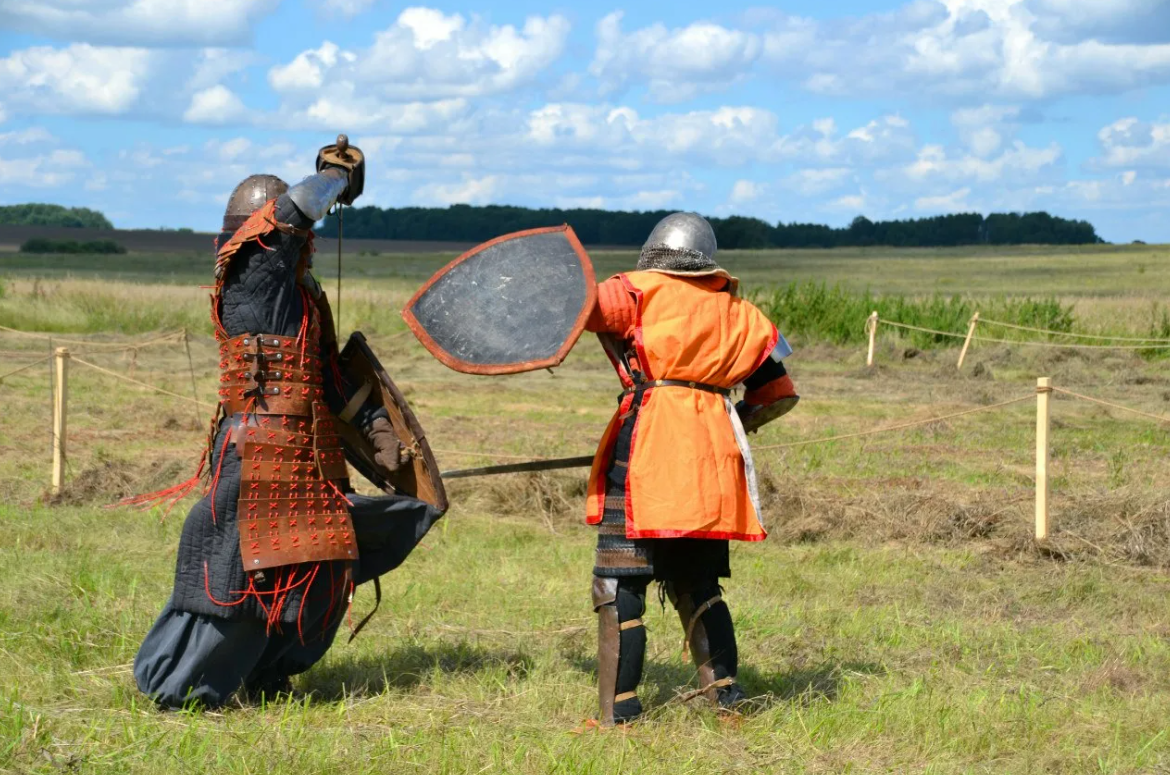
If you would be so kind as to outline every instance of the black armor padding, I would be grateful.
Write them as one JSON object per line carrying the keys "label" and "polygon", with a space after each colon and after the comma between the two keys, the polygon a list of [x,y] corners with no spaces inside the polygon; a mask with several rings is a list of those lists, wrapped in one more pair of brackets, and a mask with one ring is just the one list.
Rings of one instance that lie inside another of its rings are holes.
{"label": "black armor padding", "polygon": [[[710,653],[710,664],[714,671],[715,680],[736,676],[738,669],[738,652],[733,623],[729,608],[725,601],[720,600],[701,614],[699,618],[706,632]],[[688,595],[692,602],[692,610],[721,594],[721,588],[716,579],[709,579],[690,584],[675,584],[675,593],[680,596]]]}
{"label": "black armor padding", "polygon": [[[647,639],[645,626],[620,630],[618,673],[614,696],[636,690],[642,678]],[[645,614],[646,579],[626,578],[618,580],[617,601],[619,624],[641,618]],[[641,714],[642,708],[639,698],[635,697],[621,702],[614,702],[614,722],[629,721]]]}
{"label": "black armor padding", "polygon": [[763,387],[769,383],[786,375],[787,371],[782,361],[768,357],[761,366],[754,371],[744,382],[746,390],[756,390]]}

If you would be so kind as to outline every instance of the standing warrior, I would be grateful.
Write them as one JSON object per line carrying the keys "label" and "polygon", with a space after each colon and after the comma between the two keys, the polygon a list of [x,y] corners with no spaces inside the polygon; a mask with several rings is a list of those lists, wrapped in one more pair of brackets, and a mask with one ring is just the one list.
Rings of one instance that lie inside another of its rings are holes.
{"label": "standing warrior", "polygon": [[[704,695],[713,703],[727,709],[746,698],[736,681],[738,655],[730,611],[722,598],[719,579],[729,577],[729,540],[758,541],[767,537],[760,520],[754,467],[744,433],[788,411],[797,399],[781,359],[792,351],[763,312],[736,294],[738,281],[715,263],[716,239],[710,223],[695,213],[675,213],[656,225],[642,249],[636,271],[617,275],[598,286],[598,302],[585,328],[598,334],[625,388],[595,457],[588,488],[587,521],[599,527],[593,582],[593,606],[599,617],[598,672],[601,725],[629,722],[643,712],[636,690],[642,675],[646,638],[642,619],[648,582],[658,579],[678,612]],[[734,407],[729,397],[732,386],[745,386],[744,399]]]}
{"label": "standing warrior", "polygon": [[[337,202],[349,204],[361,193],[364,159],[341,135],[336,146],[322,150],[316,174],[291,187],[272,175],[253,175],[238,185],[230,197],[217,246],[212,314],[221,355],[219,404],[209,444],[207,491],[187,515],[179,545],[173,593],[135,657],[134,674],[139,688],[163,707],[178,708],[193,700],[212,708],[223,704],[241,687],[255,696],[289,690],[289,677],[306,671],[326,653],[346,612],[354,587],[399,565],[442,513],[446,501],[436,506],[406,496],[364,497],[352,493],[341,437],[349,430],[376,452],[376,464],[393,472],[410,459],[389,421],[387,408],[371,396],[370,383],[355,385],[340,366],[333,318],[324,292],[311,274],[312,227]],[[135,500],[146,503],[162,495],[178,497],[198,486],[200,475],[179,487]]]}

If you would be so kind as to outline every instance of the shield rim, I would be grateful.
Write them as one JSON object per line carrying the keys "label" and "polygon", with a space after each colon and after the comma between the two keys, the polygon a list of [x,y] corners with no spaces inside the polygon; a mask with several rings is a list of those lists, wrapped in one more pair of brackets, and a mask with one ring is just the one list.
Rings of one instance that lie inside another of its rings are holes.
{"label": "shield rim", "polygon": [[[420,451],[438,502],[430,504],[445,513],[449,508],[450,504],[439,466],[429,443],[426,432],[404,395],[392,379],[362,332],[353,331],[341,353],[351,346],[360,351],[370,364],[374,374],[394,400],[398,410]],[[392,475],[386,476],[388,472],[380,471],[375,464],[371,464],[375,474],[386,483],[376,482],[347,456],[347,461],[368,481],[388,494],[400,495],[404,493],[391,485]],[[417,493],[405,493],[420,500],[424,500]],[[356,431],[354,426],[344,423],[347,427]]]}
{"label": "shield rim", "polygon": [[[467,251],[443,267],[415,292],[402,311],[402,317],[419,342],[442,364],[458,372],[476,375],[504,375],[528,372],[560,365],[580,338],[597,299],[596,275],[591,260],[571,226],[563,224],[558,226],[529,229],[505,234],[483,243]],[[413,308],[420,298],[436,283],[455,267],[494,245],[530,236],[563,232],[580,260],[586,285],[586,300],[565,342],[554,355],[545,358],[508,364],[474,364],[455,357],[438,345],[414,315]]]}

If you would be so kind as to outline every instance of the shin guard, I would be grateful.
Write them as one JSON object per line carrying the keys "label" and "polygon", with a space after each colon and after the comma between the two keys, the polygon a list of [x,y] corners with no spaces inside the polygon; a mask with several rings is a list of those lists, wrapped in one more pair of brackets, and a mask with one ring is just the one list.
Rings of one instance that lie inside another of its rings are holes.
{"label": "shin guard", "polygon": [[701,691],[711,703],[723,707],[729,707],[743,699],[742,689],[737,685],[738,655],[733,626],[729,610],[722,598],[718,584],[714,581],[695,583],[672,581],[666,583],[666,591],[679,616],[684,632],[684,659],[688,650],[697,668]]}
{"label": "shin guard", "polygon": [[641,618],[644,608],[646,582],[642,580],[595,577],[593,587],[593,605],[599,617],[598,650],[599,723],[606,726],[631,721],[642,713],[642,707],[635,691],[641,679],[646,643],[645,631]]}

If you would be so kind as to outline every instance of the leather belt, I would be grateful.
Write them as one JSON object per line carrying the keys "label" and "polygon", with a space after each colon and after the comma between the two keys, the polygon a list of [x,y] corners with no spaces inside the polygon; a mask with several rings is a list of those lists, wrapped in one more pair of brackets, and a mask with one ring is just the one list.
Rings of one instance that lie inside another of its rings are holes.
{"label": "leather belt", "polygon": [[619,394],[619,400],[627,395],[645,392],[647,390],[659,387],[681,387],[727,396],[731,394],[730,389],[708,384],[692,381],[664,379],[659,379],[641,382]]}

